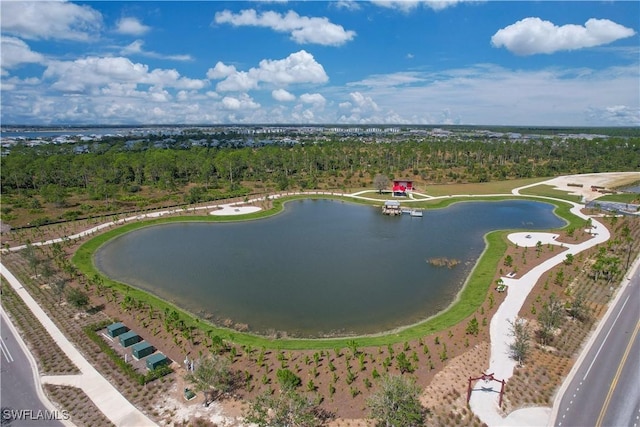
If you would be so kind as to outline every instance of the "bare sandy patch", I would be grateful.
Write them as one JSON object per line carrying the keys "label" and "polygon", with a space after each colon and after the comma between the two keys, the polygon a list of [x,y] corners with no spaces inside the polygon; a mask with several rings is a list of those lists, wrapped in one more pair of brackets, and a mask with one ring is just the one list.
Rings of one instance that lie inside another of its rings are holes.
{"label": "bare sandy patch", "polygon": [[602,187],[609,189],[631,184],[640,181],[640,172],[613,172],[609,173],[599,173],[571,175],[557,177],[540,184],[552,185],[556,189],[580,196],[587,200],[592,200],[602,196],[603,193],[592,191],[592,186]]}
{"label": "bare sandy patch", "polygon": [[240,215],[252,213],[260,211],[261,209],[260,207],[252,206],[241,206],[227,205],[223,205],[218,209],[210,212],[211,215],[220,216],[236,215]]}

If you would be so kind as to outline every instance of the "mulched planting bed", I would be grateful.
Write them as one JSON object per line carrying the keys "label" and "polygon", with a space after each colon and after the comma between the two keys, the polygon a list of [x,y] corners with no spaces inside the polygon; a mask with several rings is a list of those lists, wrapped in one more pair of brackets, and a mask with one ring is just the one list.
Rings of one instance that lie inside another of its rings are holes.
{"label": "mulched planting bed", "polygon": [[68,411],[71,421],[78,426],[106,427],[114,425],[94,404],[82,389],[70,386],[66,386],[46,384],[44,388],[50,400],[62,409]]}
{"label": "mulched planting bed", "polygon": [[38,364],[39,373],[43,375],[56,375],[75,374],[80,373],[79,369],[76,367],[50,336],[39,321],[16,293],[11,286],[2,279],[2,305],[8,313],[13,323],[19,330],[23,339],[34,356]]}

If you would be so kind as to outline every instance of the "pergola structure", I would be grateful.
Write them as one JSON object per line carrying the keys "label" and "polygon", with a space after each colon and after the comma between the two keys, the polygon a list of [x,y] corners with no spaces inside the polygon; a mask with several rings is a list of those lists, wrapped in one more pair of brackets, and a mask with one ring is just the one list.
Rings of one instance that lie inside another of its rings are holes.
{"label": "pergola structure", "polygon": [[486,383],[489,381],[493,381],[497,382],[501,384],[501,388],[499,394],[499,407],[501,407],[504,393],[505,384],[505,380],[499,380],[495,378],[493,373],[489,374],[482,374],[482,376],[475,378],[469,377],[468,383],[467,400],[468,405],[471,395],[472,389],[472,382],[480,380],[484,381]]}

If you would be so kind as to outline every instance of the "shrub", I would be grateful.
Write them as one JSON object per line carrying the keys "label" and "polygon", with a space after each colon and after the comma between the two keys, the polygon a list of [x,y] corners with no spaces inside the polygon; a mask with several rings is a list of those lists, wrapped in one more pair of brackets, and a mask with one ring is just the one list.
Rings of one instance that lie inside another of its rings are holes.
{"label": "shrub", "polygon": [[277,378],[282,388],[286,390],[290,389],[294,389],[301,385],[301,379],[294,373],[288,369],[279,369],[277,372]]}
{"label": "shrub", "polygon": [[89,299],[88,295],[84,292],[80,290],[75,288],[71,288],[67,295],[67,301],[73,306],[77,308],[82,309],[86,308],[89,304]]}
{"label": "shrub", "polygon": [[473,317],[468,323],[466,329],[466,334],[477,336],[479,332],[479,324],[476,317]]}

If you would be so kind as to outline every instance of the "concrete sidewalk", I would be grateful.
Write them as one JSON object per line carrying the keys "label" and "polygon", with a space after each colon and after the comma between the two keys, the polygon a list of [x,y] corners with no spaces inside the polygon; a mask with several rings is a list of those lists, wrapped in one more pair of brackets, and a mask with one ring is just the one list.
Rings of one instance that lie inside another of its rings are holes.
{"label": "concrete sidewalk", "polygon": [[[515,320],[528,295],[539,280],[543,273],[564,261],[568,253],[575,255],[585,250],[607,241],[611,237],[608,229],[594,219],[581,213],[581,205],[573,203],[572,213],[577,216],[586,220],[591,219],[593,225],[597,227],[599,233],[586,242],[572,245],[555,241],[554,235],[543,236],[540,232],[535,233],[514,233],[513,238],[521,245],[532,246],[536,244],[538,240],[558,245],[562,245],[569,249],[545,261],[518,279],[503,277],[503,281],[508,287],[507,295],[490,322],[490,336],[491,344],[490,363],[486,373],[493,373],[496,379],[507,381],[512,375],[517,363],[509,355],[509,346],[513,339],[510,332],[511,327],[509,323]],[[485,423],[489,426],[547,426],[551,414],[551,408],[527,408],[512,412],[506,418],[501,416],[502,412],[498,406],[500,386],[497,382],[475,385],[470,401],[471,410]],[[530,234],[530,238],[525,237]]]}
{"label": "concrete sidewalk", "polygon": [[156,424],[132,404],[89,363],[42,309],[18,280],[4,265],[0,263],[0,272],[52,337],[57,344],[82,373],[78,375],[50,376],[44,376],[39,379],[43,382],[48,382],[54,384],[75,386],[82,389],[104,415],[116,425],[138,427],[155,426]]}

